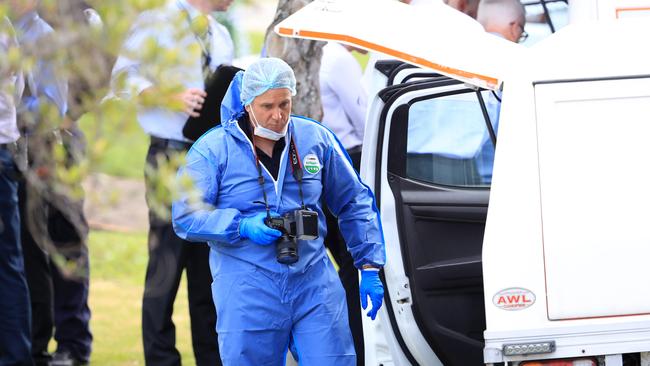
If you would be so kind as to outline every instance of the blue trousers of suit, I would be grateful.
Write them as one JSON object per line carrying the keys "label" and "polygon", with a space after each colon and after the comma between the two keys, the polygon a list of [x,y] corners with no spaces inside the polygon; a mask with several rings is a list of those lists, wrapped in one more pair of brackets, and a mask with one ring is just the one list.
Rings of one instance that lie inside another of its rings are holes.
{"label": "blue trousers of suit", "polygon": [[16,171],[11,152],[3,145],[0,149],[0,289],[0,365],[31,365],[31,322],[29,293],[25,276],[23,258],[20,241],[20,220],[19,216]]}
{"label": "blue trousers of suit", "polygon": [[356,366],[356,357],[348,320],[348,314],[343,287],[331,262],[326,256],[312,265],[303,275],[289,275],[269,272],[252,264],[242,262],[237,272],[217,273],[212,284],[213,295],[217,312],[217,329],[220,352],[223,366],[283,366],[289,345],[297,355],[300,365],[313,366]]}

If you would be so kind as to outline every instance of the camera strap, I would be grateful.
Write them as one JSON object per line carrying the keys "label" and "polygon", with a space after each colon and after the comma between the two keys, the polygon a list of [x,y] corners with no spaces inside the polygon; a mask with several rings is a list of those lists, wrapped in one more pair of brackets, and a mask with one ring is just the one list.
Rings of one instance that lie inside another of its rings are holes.
{"label": "camera strap", "polygon": [[302,182],[303,174],[302,165],[298,154],[296,145],[292,133],[291,140],[289,150],[289,156],[293,175],[295,180],[298,182],[300,199],[301,201],[301,207],[303,210],[306,209],[304,202],[303,192],[302,187]]}
{"label": "camera strap", "polygon": [[[289,158],[294,179],[298,182],[299,192],[301,203],[301,208],[306,209],[304,201],[302,186],[302,181],[303,175],[302,166],[295,142],[292,134],[289,146]],[[257,148],[254,135],[252,136],[253,150],[258,176],[258,182],[262,190],[265,208],[267,213],[267,218],[270,218],[270,209],[266,192],[264,188],[265,180],[262,173],[261,164],[257,152]]]}

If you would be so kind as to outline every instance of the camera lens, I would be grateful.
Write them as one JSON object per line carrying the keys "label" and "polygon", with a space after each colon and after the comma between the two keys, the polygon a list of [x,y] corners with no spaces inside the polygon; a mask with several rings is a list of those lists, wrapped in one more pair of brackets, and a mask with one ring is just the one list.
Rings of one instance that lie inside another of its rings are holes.
{"label": "camera lens", "polygon": [[292,264],[298,261],[297,245],[295,241],[290,238],[287,235],[283,235],[276,244],[276,258],[279,263],[286,264]]}

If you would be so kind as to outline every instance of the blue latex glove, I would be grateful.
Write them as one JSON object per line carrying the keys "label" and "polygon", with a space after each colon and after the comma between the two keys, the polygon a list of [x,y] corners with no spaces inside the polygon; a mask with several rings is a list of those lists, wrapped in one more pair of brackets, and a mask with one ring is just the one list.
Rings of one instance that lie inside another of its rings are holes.
{"label": "blue latex glove", "polygon": [[[246,239],[246,238],[251,240],[257,244],[266,246],[274,243],[283,234],[278,230],[268,227],[264,222],[267,216],[265,212],[262,212],[250,217],[242,218],[239,225],[239,231],[240,237]],[[272,213],[272,217],[278,214]]]}
{"label": "blue latex glove", "polygon": [[361,275],[360,292],[362,309],[366,309],[368,305],[367,297],[369,296],[372,303],[372,309],[366,314],[373,320],[374,320],[378,311],[381,307],[383,300],[384,290],[383,285],[379,277],[379,271],[375,270],[362,270]]}

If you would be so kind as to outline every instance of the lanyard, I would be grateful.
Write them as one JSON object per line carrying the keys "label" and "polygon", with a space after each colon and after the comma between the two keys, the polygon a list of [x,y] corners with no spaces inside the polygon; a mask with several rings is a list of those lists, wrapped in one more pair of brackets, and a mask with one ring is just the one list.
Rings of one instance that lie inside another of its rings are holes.
{"label": "lanyard", "polygon": [[[303,196],[302,181],[303,175],[302,166],[295,142],[292,133],[289,149],[289,158],[292,170],[292,174],[294,178],[298,183],[301,203],[301,208],[306,209]],[[265,180],[263,176],[261,166],[257,152],[254,134],[252,139],[253,145],[253,152],[258,173],[258,182],[262,190],[267,217],[270,217],[270,208],[268,203],[267,195],[264,187]]]}
{"label": "lanyard", "polygon": [[[201,48],[202,53],[204,57],[204,63],[203,68],[211,66],[211,56],[208,51],[207,45],[203,41],[201,37],[196,33],[193,26],[193,22],[189,10],[178,0],[177,0],[176,4],[181,11],[184,15],[189,25],[190,30],[199,44]],[[208,28],[207,32],[210,33],[210,26],[208,23]]]}
{"label": "lanyard", "polygon": [[302,186],[302,182],[303,174],[302,165],[298,154],[296,145],[292,133],[291,140],[289,151],[289,156],[292,170],[292,174],[294,178],[298,183],[299,189],[299,194],[301,202],[301,208],[306,209],[305,207]]}

